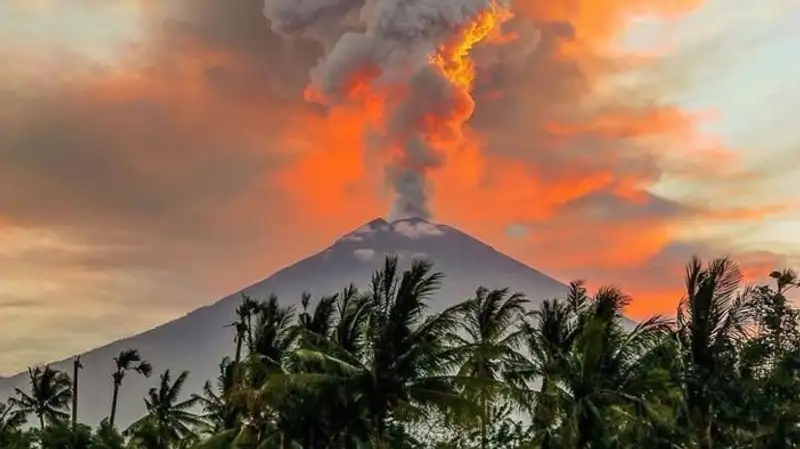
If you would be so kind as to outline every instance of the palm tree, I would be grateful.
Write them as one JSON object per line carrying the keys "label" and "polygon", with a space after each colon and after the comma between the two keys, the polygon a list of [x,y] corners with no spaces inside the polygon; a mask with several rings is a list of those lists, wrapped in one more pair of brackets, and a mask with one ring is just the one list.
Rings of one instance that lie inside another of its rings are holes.
{"label": "palm tree", "polygon": [[73,362],[73,371],[72,398],[72,426],[74,429],[77,425],[78,392],[78,386],[79,370],[83,368],[80,360],[80,356],[77,356]]}
{"label": "palm tree", "polygon": [[90,449],[126,449],[125,439],[117,429],[109,424],[108,418],[104,418],[95,429],[94,438],[94,444]]}
{"label": "palm tree", "polygon": [[544,301],[523,326],[526,345],[532,358],[520,366],[513,374],[516,380],[542,381],[540,391],[536,396],[533,424],[540,438],[542,447],[587,448],[615,447],[615,430],[624,419],[645,420],[650,416],[643,410],[645,399],[660,394],[667,387],[666,374],[655,368],[653,359],[660,360],[661,350],[669,331],[669,323],[658,316],[640,323],[628,331],[623,323],[622,311],[631,299],[616,288],[602,287],[592,300],[588,297],[581,282],[573,282],[564,301]]}
{"label": "palm tree", "polygon": [[112,374],[113,382],[113,392],[111,408],[111,412],[109,418],[109,425],[114,426],[118,402],[119,390],[124,379],[127,373],[132,370],[148,378],[152,372],[152,367],[149,362],[142,360],[138,350],[134,349],[128,349],[120,352],[118,356],[114,358],[116,369]]}
{"label": "palm tree", "polygon": [[192,395],[202,407],[204,412],[202,416],[211,426],[211,432],[215,434],[231,429],[235,429],[241,419],[241,410],[233,404],[232,397],[236,386],[234,376],[236,364],[226,357],[221,362],[219,367],[220,371],[216,384],[216,389],[208,380],[203,387],[203,392],[201,395],[195,394]]}
{"label": "palm tree", "polygon": [[282,307],[279,302],[277,296],[272,295],[265,301],[257,305],[255,316],[254,333],[252,339],[251,358],[258,360],[264,368],[265,373],[274,372],[280,372],[285,357],[289,355],[297,336],[295,324],[296,313],[294,307]]}
{"label": "palm tree", "polygon": [[27,422],[25,413],[23,413],[12,404],[7,405],[0,402],[0,448],[7,449],[28,449],[32,447],[32,435],[22,429]]}
{"label": "palm tree", "polygon": [[795,399],[800,393],[800,378],[796,374],[800,364],[800,314],[786,296],[787,291],[798,286],[796,273],[791,270],[784,270],[770,273],[774,285],[760,285],[752,289],[747,299],[747,308],[752,311],[752,320],[746,340],[736,346],[735,376],[730,376],[723,387],[721,397],[726,401],[722,413],[718,413],[716,427],[720,436],[715,441],[715,445],[727,447],[736,441],[747,441],[752,448],[774,448],[796,446],[800,443],[800,428],[795,425],[800,417],[800,407]]}
{"label": "palm tree", "polygon": [[388,446],[392,421],[401,421],[415,415],[424,414],[427,407],[452,405],[461,402],[448,375],[455,361],[448,353],[445,337],[451,334],[456,324],[455,307],[426,318],[427,302],[440,287],[443,273],[432,271],[433,263],[427,260],[415,260],[409,270],[399,274],[396,257],[387,257],[383,269],[374,274],[368,298],[370,311],[366,333],[368,347],[365,360],[361,369],[365,399],[374,434],[373,446],[380,448]]}
{"label": "palm tree", "polygon": [[330,447],[349,448],[368,441],[369,423],[362,401],[357,393],[347,382],[349,372],[336,372],[340,365],[322,363],[310,354],[324,354],[328,357],[362,360],[364,356],[366,327],[368,316],[368,302],[358,292],[355,286],[351,284],[336,295],[320,298],[312,313],[308,311],[309,295],[304,295],[301,302],[304,310],[298,318],[298,341],[293,356],[288,359],[284,379],[292,379],[281,388],[291,392],[292,400],[283,401],[280,408],[285,416],[282,422],[293,422],[295,439],[305,447]]}
{"label": "palm tree", "polygon": [[[195,441],[197,437],[197,430],[205,427],[206,423],[199,417],[189,410],[197,404],[198,398],[194,397],[181,401],[180,397],[185,382],[189,374],[188,371],[184,371],[172,382],[170,371],[166,370],[160,377],[159,387],[149,389],[148,395],[145,399],[147,414],[132,424],[125,432],[135,439],[151,439],[157,448],[186,447],[186,443]],[[184,446],[177,446],[182,442]]]}
{"label": "palm tree", "polygon": [[9,433],[18,431],[26,422],[26,416],[24,412],[17,410],[13,403],[8,405],[6,404],[0,403],[0,442],[3,442],[3,436],[8,435]]}
{"label": "palm tree", "polygon": [[[212,448],[245,445],[257,446],[274,440],[281,422],[279,408],[285,414],[287,409],[273,391],[277,389],[274,385],[284,373],[284,361],[289,357],[298,333],[296,328],[294,308],[280,306],[277,297],[273,295],[263,302],[256,302],[245,296],[238,312],[243,336],[247,339],[248,355],[241,363],[228,362],[228,367],[221,366],[221,374],[218,384],[218,393],[213,391],[210,383],[206,383],[203,396],[194,395],[204,408],[205,416],[215,428],[211,429],[213,436],[201,446]],[[284,435],[288,429],[283,429]]]}
{"label": "palm tree", "polygon": [[682,349],[685,367],[685,396],[689,422],[700,449],[712,449],[714,445],[714,418],[720,405],[718,392],[724,387],[726,374],[731,372],[737,344],[745,337],[745,330],[750,318],[745,302],[746,294],[739,294],[742,277],[737,265],[726,258],[716,259],[704,266],[700,258],[694,257],[686,268],[686,295],[681,301],[677,312],[678,339]]}
{"label": "palm tree", "polygon": [[370,292],[365,296],[359,313],[363,314],[363,343],[360,353],[349,352],[331,342],[327,350],[304,349],[298,353],[300,357],[314,362],[333,379],[338,379],[340,389],[358,400],[368,419],[371,432],[371,447],[386,448],[393,438],[401,438],[404,433],[401,422],[423,417],[431,407],[464,407],[469,403],[458,395],[452,378],[449,374],[455,365],[455,356],[446,345],[446,337],[451,334],[456,325],[455,307],[436,314],[426,316],[427,302],[440,286],[443,274],[432,271],[432,262],[415,260],[410,269],[400,274],[397,266],[398,258],[393,256],[386,258],[383,268],[373,275]]}
{"label": "palm tree", "polygon": [[38,417],[41,429],[45,429],[45,424],[53,424],[69,417],[68,409],[72,395],[70,378],[64,373],[46,366],[44,367],[28,368],[30,386],[31,390],[29,394],[18,388],[14,389],[16,397],[9,399],[10,405],[16,406],[21,413],[28,414],[34,414]]}
{"label": "palm tree", "polygon": [[288,382],[287,389],[293,392],[292,399],[282,402],[282,422],[293,422],[295,440],[304,447],[354,447],[368,440],[369,424],[363,405],[358,396],[353,396],[345,381],[347,374],[337,372],[317,359],[295,355],[319,351],[331,357],[341,354],[345,357],[362,358],[368,307],[366,302],[352,283],[338,294],[320,298],[313,311],[309,311],[310,295],[304,294],[301,300],[303,311],[298,318],[298,338],[294,355],[287,360],[286,371],[293,381]]}
{"label": "palm tree", "polygon": [[242,292],[240,305],[236,309],[237,320],[229,325],[235,328],[235,351],[234,366],[239,366],[242,355],[243,347],[246,341],[248,350],[252,348],[253,333],[252,324],[252,318],[258,307],[258,302],[243,293]]}
{"label": "palm tree", "polygon": [[271,295],[267,300],[259,303],[255,308],[253,330],[246,372],[242,387],[237,393],[235,402],[245,410],[247,425],[240,430],[240,438],[245,434],[252,434],[255,441],[263,441],[268,438],[270,426],[273,434],[277,432],[282,440],[289,440],[289,421],[285,419],[288,408],[282,403],[282,398],[291,397],[288,393],[276,395],[274,391],[276,382],[286,373],[284,366],[286,360],[291,354],[298,335],[295,320],[296,316],[294,306],[282,307],[279,303],[277,296]]}
{"label": "palm tree", "polygon": [[569,434],[562,441],[565,445],[580,448],[614,447],[619,444],[615,440],[616,421],[622,416],[642,420],[648,419],[645,408],[646,401],[652,397],[665,394],[668,388],[668,373],[654,366],[652,359],[660,360],[661,352],[669,334],[670,323],[658,315],[636,324],[632,330],[627,330],[623,322],[622,312],[632,299],[616,288],[604,287],[599,289],[590,308],[585,311],[579,319],[581,330],[574,340],[572,349],[565,359],[559,376],[560,400],[565,421],[561,429]]}
{"label": "palm tree", "polygon": [[531,358],[522,358],[509,373],[509,380],[518,387],[540,383],[532,410],[534,431],[539,436],[542,448],[556,447],[552,432],[557,420],[556,412],[557,384],[561,371],[577,337],[582,329],[580,322],[585,313],[590,301],[583,281],[571,281],[563,300],[545,300],[540,303],[539,307],[528,312],[521,325],[521,336],[526,352]]}
{"label": "palm tree", "polygon": [[474,297],[464,302],[457,310],[458,322],[457,331],[449,335],[460,355],[461,366],[458,373],[459,377],[476,381],[468,385],[466,393],[470,396],[475,396],[480,407],[479,417],[480,423],[480,447],[484,449],[488,448],[488,436],[489,420],[495,414],[491,403],[498,401],[500,391],[508,392],[503,382],[510,366],[520,358],[516,350],[520,335],[517,324],[525,312],[524,305],[528,302],[522,293],[509,294],[509,288],[490,290],[481,286],[476,292]]}
{"label": "palm tree", "polygon": [[311,297],[310,293],[304,292],[301,298],[301,305],[303,310],[298,317],[298,325],[303,332],[311,332],[320,336],[327,337],[333,329],[336,307],[339,295],[334,295],[323,297],[317,302],[313,312],[309,312],[309,308]]}

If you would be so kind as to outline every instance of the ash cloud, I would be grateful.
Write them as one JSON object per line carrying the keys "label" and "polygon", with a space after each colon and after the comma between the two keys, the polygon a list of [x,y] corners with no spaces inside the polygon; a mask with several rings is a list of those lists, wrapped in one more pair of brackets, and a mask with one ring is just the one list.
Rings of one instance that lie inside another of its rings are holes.
{"label": "ash cloud", "polygon": [[[431,214],[428,199],[427,173],[443,164],[442,155],[426,140],[423,117],[431,114],[444,117],[452,116],[459,103],[472,102],[450,84],[441,71],[432,66],[430,59],[437,49],[479,14],[492,6],[491,0],[372,0],[364,2],[342,1],[305,1],[265,0],[264,13],[275,31],[312,38],[320,42],[326,50],[321,62],[310,71],[310,88],[321,95],[317,98],[325,105],[332,107],[354,101],[350,85],[357,76],[387,99],[386,131],[371,134],[378,151],[396,147],[402,151],[385,171],[397,197],[391,213],[392,218],[415,217],[429,218]],[[398,96],[397,91],[409,90]]]}

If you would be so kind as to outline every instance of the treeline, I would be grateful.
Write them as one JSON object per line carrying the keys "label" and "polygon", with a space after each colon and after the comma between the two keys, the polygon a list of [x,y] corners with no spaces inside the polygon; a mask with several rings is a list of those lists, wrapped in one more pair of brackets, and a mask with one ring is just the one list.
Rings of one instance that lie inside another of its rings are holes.
{"label": "treeline", "polygon": [[219,378],[191,396],[181,390],[188,373],[164,373],[146,396],[146,415],[121,432],[114,425],[117,393],[129,374],[150,376],[151,368],[134,349],[120,354],[112,377],[115,393],[110,415],[95,430],[76,422],[72,393],[80,386],[75,377],[46,367],[30,369],[30,391],[19,390],[0,410],[0,449],[99,449],[381,449],[666,448],[800,448],[800,316],[785,294],[800,283],[793,271],[772,272],[770,285],[744,287],[738,266],[725,258],[705,264],[694,258],[686,267],[686,290],[673,319],[657,316],[633,325],[621,315],[631,299],[617,288],[603,287],[590,295],[582,282],[572,282],[563,298],[532,303],[521,293],[479,288],[473,297],[435,314],[426,310],[443,277],[427,261],[415,261],[409,271],[399,271],[396,258],[387,258],[363,294],[351,285],[336,295],[320,298],[312,308],[310,296],[304,294],[300,308],[282,306],[274,296],[260,302],[244,297],[238,309],[232,357],[221,361]]}

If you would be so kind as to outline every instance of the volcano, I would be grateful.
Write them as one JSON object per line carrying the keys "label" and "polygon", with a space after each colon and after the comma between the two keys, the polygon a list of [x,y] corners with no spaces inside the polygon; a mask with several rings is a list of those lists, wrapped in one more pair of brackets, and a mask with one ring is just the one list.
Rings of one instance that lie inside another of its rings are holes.
{"label": "volcano", "polygon": [[[173,373],[189,369],[190,375],[185,385],[185,394],[200,391],[204,381],[217,377],[219,361],[225,356],[232,356],[234,351],[233,330],[226,326],[234,321],[235,311],[243,293],[255,299],[263,299],[275,293],[283,304],[300,304],[301,294],[306,290],[315,298],[337,292],[353,281],[362,290],[367,288],[372,274],[382,263],[387,254],[396,254],[403,269],[415,258],[431,258],[435,263],[435,270],[445,274],[442,288],[432,301],[431,310],[440,310],[472,295],[480,285],[492,288],[510,287],[514,291],[522,291],[534,302],[561,295],[565,289],[564,284],[501,253],[489,246],[452,227],[419,219],[405,219],[389,222],[382,219],[376,219],[341,237],[326,249],[277,272],[265,279],[208,306],[195,310],[180,318],[140,334],[84,353],[80,358],[84,368],[80,373],[79,404],[79,420],[93,426],[108,415],[111,403],[113,358],[123,349],[135,348],[154,366],[154,374],[169,368]],[[143,395],[157,383],[157,375],[148,379],[133,374],[127,376],[121,388],[117,424],[124,428],[144,413]],[[12,394],[16,386],[27,391],[27,372],[0,381],[0,403]],[[73,357],[50,365],[71,374]]]}

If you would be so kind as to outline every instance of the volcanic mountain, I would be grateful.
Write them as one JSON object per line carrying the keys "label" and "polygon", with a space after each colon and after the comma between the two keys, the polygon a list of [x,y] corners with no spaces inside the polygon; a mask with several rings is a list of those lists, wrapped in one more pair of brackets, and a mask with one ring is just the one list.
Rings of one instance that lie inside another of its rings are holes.
{"label": "volcanic mountain", "polygon": [[[159,327],[87,352],[80,357],[84,368],[80,374],[79,403],[79,419],[88,424],[95,424],[108,415],[111,401],[113,359],[122,349],[135,348],[154,366],[154,372],[190,370],[184,393],[199,392],[204,382],[217,377],[219,360],[234,353],[233,330],[226,326],[234,321],[235,311],[243,293],[257,299],[263,299],[274,293],[286,304],[299,304],[302,292],[307,291],[315,298],[337,292],[353,281],[360,289],[366,289],[372,274],[387,254],[397,254],[404,269],[413,258],[431,258],[435,263],[435,270],[445,272],[443,287],[433,300],[432,310],[442,309],[470,296],[481,285],[491,288],[509,287],[515,291],[523,291],[534,301],[559,296],[564,290],[564,284],[509,257],[454,228],[418,219],[407,219],[390,222],[376,219],[338,239],[332,246],[238,292]],[[117,424],[123,428],[144,413],[143,395],[158,382],[157,375],[149,379],[133,374],[127,376],[121,389]],[[12,394],[15,387],[27,390],[27,372],[3,380],[0,384],[0,403]],[[73,357],[50,365],[71,374]]]}

